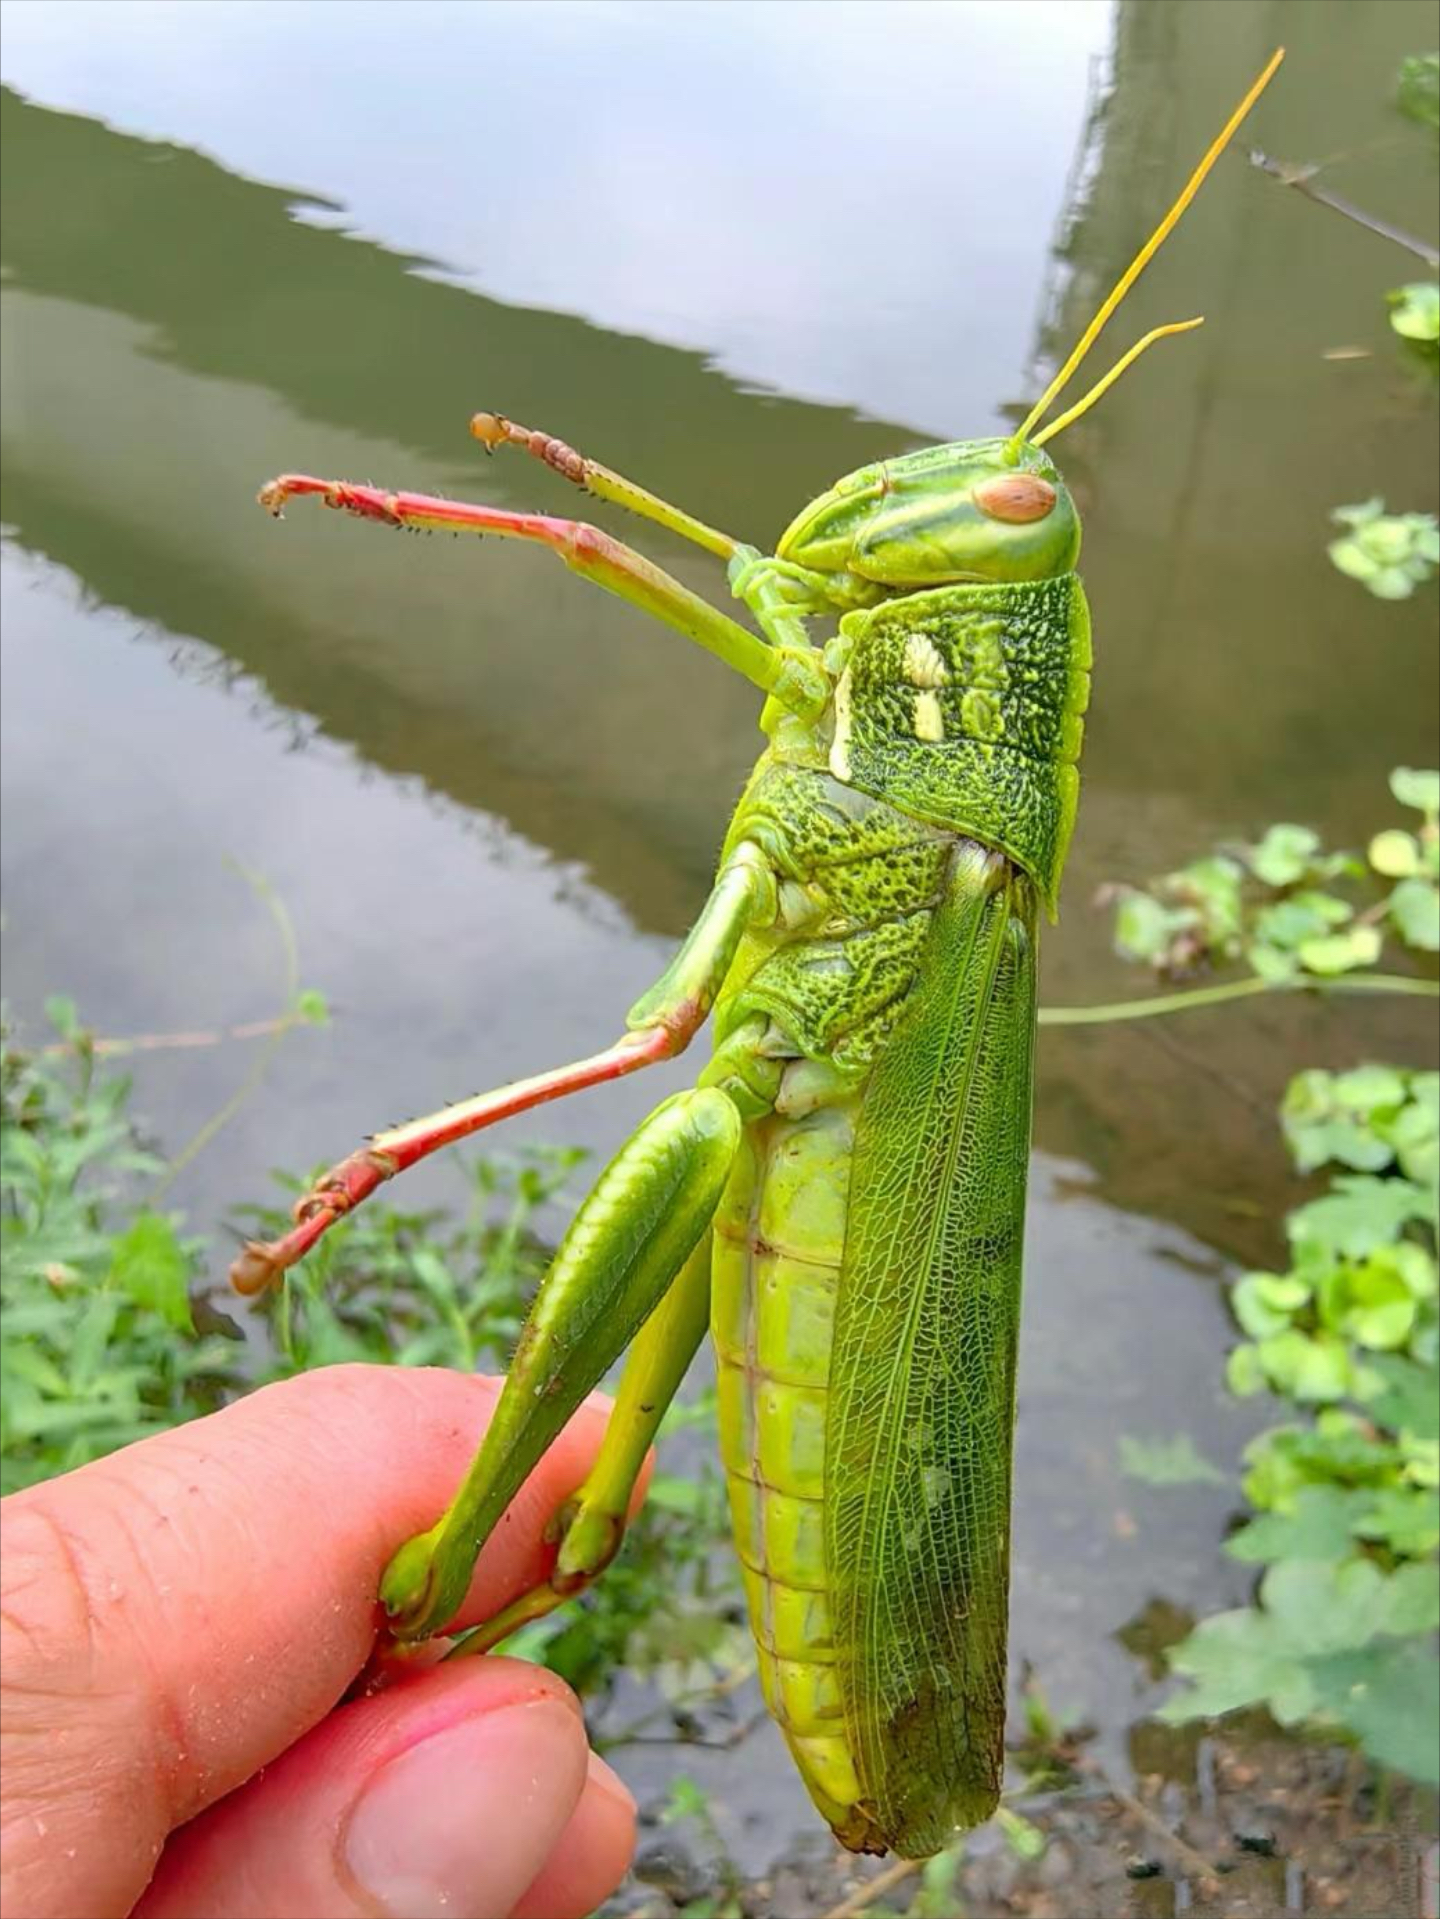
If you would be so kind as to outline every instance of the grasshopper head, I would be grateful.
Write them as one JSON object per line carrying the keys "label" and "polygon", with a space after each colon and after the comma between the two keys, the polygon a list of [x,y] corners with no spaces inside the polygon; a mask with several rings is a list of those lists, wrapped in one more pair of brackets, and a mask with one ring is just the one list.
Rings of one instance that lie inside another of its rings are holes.
{"label": "grasshopper head", "polygon": [[810,504],[783,534],[776,555],[820,574],[844,574],[890,589],[921,589],[959,582],[1030,581],[1062,575],[1074,569],[1080,546],[1079,516],[1051,458],[1037,446],[994,439],[950,443],[857,470]]}

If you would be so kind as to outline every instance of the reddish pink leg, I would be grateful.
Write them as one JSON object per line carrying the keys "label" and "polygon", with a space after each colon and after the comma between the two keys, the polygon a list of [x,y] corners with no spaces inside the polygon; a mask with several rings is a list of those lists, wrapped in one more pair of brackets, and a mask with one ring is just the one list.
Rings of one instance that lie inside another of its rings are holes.
{"label": "reddish pink leg", "polygon": [[412,492],[396,492],[370,485],[324,479],[305,474],[286,474],[264,484],[257,497],[260,505],[279,518],[289,498],[315,494],[328,506],[397,527],[435,527],[493,533],[537,540],[564,552],[576,552],[591,544],[597,552],[611,546],[623,550],[622,543],[583,523],[539,514],[522,513]]}
{"label": "reddish pink leg", "polygon": [[761,689],[800,713],[816,714],[829,698],[829,682],[817,659],[804,649],[773,647],[622,542],[584,522],[303,475],[289,473],[267,483],[258,494],[259,503],[278,518],[288,498],[314,494],[327,505],[393,527],[463,531],[536,541],[551,548],[571,569],[650,614],[706,648]]}
{"label": "reddish pink leg", "polygon": [[231,1285],[242,1294],[256,1294],[277,1281],[285,1270],[312,1248],[326,1230],[388,1179],[436,1151],[497,1122],[567,1094],[610,1081],[682,1051],[690,1035],[657,1025],[629,1035],[599,1054],[458,1103],[436,1113],[373,1136],[368,1145],[331,1168],[294,1207],[295,1227],[275,1242],[248,1242],[231,1267]]}

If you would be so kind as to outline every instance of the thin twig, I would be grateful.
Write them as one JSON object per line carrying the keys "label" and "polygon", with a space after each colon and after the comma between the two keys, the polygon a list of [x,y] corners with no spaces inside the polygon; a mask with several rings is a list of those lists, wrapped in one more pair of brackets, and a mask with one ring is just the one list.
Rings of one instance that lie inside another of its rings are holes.
{"label": "thin twig", "polygon": [[[1440,998],[1440,983],[1404,976],[1381,974],[1360,974],[1326,979],[1315,975],[1293,981],[1271,982],[1255,978],[1135,1000],[1076,1007],[1041,1007],[1037,1018],[1042,1026],[1058,1026],[1113,1023],[1193,1009],[1269,992],[1368,993]],[[155,1050],[198,1048],[277,1035],[307,1021],[302,1014],[291,1012],[266,1020],[253,1021],[222,1028],[58,1041],[39,1049],[43,1057],[86,1049],[105,1058]]]}
{"label": "thin twig", "polygon": [[921,1871],[924,1862],[906,1859],[897,1859],[880,1871],[853,1894],[830,1909],[823,1915],[823,1919],[851,1919],[867,1910],[877,1898]]}
{"label": "thin twig", "polygon": [[1136,1797],[1122,1788],[1110,1784],[1108,1789],[1112,1798],[1122,1809],[1139,1822],[1169,1849],[1189,1877],[1197,1880],[1214,1882],[1221,1876],[1216,1865],[1173,1831],[1160,1816]]}
{"label": "thin twig", "polygon": [[1375,234],[1400,246],[1433,268],[1440,267],[1440,251],[1381,218],[1370,214],[1350,201],[1314,183],[1315,168],[1276,160],[1257,149],[1251,149],[1249,157],[1252,165],[1284,185]]}
{"label": "thin twig", "polygon": [[[270,1033],[232,1096],[203,1124],[173,1159],[159,1180],[152,1198],[158,1200],[185,1167],[206,1147],[243,1106],[262,1081],[287,1029],[277,1021],[277,1029]],[[293,927],[283,902],[262,875],[236,865],[239,872],[267,908],[279,935],[282,950],[284,1003],[288,1010],[295,1006],[299,991],[299,958]]]}
{"label": "thin twig", "polygon": [[742,1721],[738,1722],[723,1736],[708,1738],[676,1733],[672,1735],[629,1733],[616,1740],[595,1740],[596,1751],[613,1750],[616,1745],[651,1747],[668,1747],[683,1746],[690,1749],[718,1751],[731,1751],[770,1719],[768,1709],[763,1708]]}
{"label": "thin twig", "polygon": [[[707,1706],[739,1690],[757,1672],[754,1660],[743,1660],[707,1685],[680,1694],[672,1700],[661,1702],[612,1733],[595,1735],[594,1743],[597,1751],[604,1753],[632,1743],[673,1743],[667,1738],[663,1741],[642,1739],[643,1729],[663,1717],[674,1717],[676,1713]],[[747,1724],[747,1730],[756,1723],[763,1723],[768,1715],[763,1713]],[[706,1743],[686,1740],[681,1734],[674,1743]]]}
{"label": "thin twig", "polygon": [[125,1037],[99,1037],[93,1036],[50,1043],[39,1049],[41,1057],[87,1051],[99,1057],[114,1057],[159,1050],[207,1048],[228,1042],[263,1038],[290,1030],[294,1026],[307,1023],[299,1012],[291,1012],[269,1019],[242,1023],[223,1028],[151,1033]]}

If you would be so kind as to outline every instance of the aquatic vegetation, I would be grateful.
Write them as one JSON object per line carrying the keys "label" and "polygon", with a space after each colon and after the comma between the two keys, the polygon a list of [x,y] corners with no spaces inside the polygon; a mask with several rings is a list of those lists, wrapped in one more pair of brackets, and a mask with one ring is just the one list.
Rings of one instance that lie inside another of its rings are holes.
{"label": "aquatic vegetation", "polygon": [[[1287,1214],[1284,1269],[1243,1273],[1228,1292],[1243,1339],[1227,1356],[1226,1382],[1240,1396],[1271,1393],[1298,1416],[1264,1432],[1247,1448],[1242,1489],[1253,1515],[1225,1544],[1232,1557],[1264,1567],[1254,1604],[1207,1618],[1170,1652],[1171,1668],[1192,1683],[1160,1715],[1177,1722],[1264,1703],[1277,1721],[1353,1738],[1370,1758],[1424,1783],[1440,1783],[1433,1735],[1440,1699],[1434,1632],[1440,1621],[1440,1352],[1436,1251],[1440,1182],[1440,1074],[1427,1068],[1369,1063],[1340,1072],[1313,1067],[1291,1078],[1279,1115],[1297,1174],[1328,1170],[1327,1188]],[[1120,898],[1115,932],[1119,949],[1169,975],[1243,961],[1260,977],[1346,972],[1372,984],[1387,941],[1420,956],[1440,946],[1440,775],[1398,768],[1389,780],[1393,798],[1422,815],[1416,830],[1387,827],[1369,840],[1368,861],[1323,850],[1315,833],[1290,824],[1273,827],[1256,845],[1223,851]],[[1211,1477],[1209,1462],[1143,1456],[1126,1465],[1157,1484]]]}
{"label": "aquatic vegetation", "polygon": [[1384,499],[1377,496],[1359,504],[1337,507],[1330,517],[1349,530],[1329,545],[1328,553],[1335,566],[1378,598],[1390,600],[1409,598],[1416,586],[1430,580],[1440,562],[1440,528],[1434,515],[1423,513],[1386,514]]}

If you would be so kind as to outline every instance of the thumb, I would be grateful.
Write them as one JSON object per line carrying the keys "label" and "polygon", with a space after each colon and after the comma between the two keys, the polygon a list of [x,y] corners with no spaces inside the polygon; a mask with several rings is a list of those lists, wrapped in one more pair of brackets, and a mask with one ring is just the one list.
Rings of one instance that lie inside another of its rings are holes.
{"label": "thumb", "polygon": [[[340,1708],[269,1768],[173,1836],[133,1919],[430,1919],[504,1919],[545,1869],[579,1804],[587,1779],[587,1745],[577,1701],[550,1673],[518,1661],[488,1659],[430,1668],[379,1694]],[[595,1851],[613,1855],[613,1871],[595,1891],[602,1898],[624,1872],[630,1845],[629,1810],[612,1796],[614,1835],[582,1820],[592,1867],[608,1870]]]}

